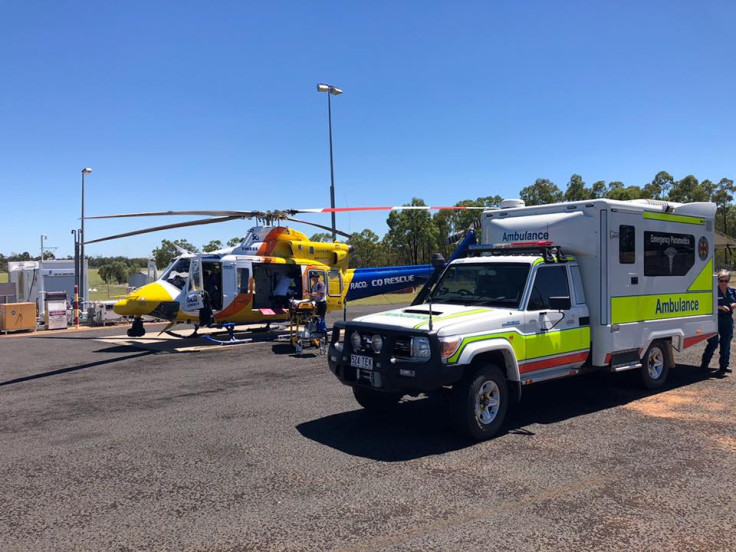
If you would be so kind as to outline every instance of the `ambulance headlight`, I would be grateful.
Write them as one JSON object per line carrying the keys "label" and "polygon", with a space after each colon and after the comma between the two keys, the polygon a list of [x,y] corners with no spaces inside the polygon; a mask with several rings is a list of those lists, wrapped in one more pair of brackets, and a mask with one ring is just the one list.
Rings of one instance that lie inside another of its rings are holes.
{"label": "ambulance headlight", "polygon": [[371,341],[371,347],[373,351],[378,355],[381,351],[383,344],[383,340],[381,336],[382,335],[376,334],[372,336]]}
{"label": "ambulance headlight", "polygon": [[355,331],[350,335],[350,340],[351,346],[353,350],[360,350],[362,345],[362,339],[360,334],[356,331]]}
{"label": "ambulance headlight", "polygon": [[412,357],[419,360],[425,360],[431,358],[431,352],[429,340],[427,337],[414,337],[412,340]]}

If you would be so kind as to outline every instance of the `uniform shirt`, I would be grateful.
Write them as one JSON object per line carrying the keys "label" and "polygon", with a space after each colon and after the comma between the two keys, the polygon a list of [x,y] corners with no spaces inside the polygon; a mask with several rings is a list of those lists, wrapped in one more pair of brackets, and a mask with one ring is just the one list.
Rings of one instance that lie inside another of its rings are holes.
{"label": "uniform shirt", "polygon": [[325,283],[319,279],[313,286],[312,291],[314,298],[315,302],[325,302]]}
{"label": "uniform shirt", "polygon": [[[718,308],[719,306],[718,315],[721,316],[732,316],[733,313],[730,307],[731,303],[736,303],[736,289],[727,286],[726,293],[722,293],[720,286],[717,288],[718,294]],[[727,313],[719,309],[723,306],[729,307],[729,312]]]}

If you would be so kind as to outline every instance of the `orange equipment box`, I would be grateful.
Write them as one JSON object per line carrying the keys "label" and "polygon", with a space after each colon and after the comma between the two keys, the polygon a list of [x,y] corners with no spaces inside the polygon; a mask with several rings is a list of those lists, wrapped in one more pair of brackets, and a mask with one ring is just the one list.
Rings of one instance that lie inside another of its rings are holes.
{"label": "orange equipment box", "polygon": [[30,303],[14,303],[0,304],[0,330],[6,333],[9,331],[36,330],[36,304]]}

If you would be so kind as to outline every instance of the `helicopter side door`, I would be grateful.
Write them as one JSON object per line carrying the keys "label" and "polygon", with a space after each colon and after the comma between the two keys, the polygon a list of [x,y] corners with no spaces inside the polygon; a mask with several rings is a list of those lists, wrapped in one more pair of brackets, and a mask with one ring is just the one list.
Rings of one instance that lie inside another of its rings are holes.
{"label": "helicopter side door", "polygon": [[222,310],[223,306],[223,263],[219,259],[215,260],[205,260],[202,264],[203,288],[208,298],[213,311],[218,312]]}
{"label": "helicopter side door", "polygon": [[[223,260],[222,265],[222,277],[221,281],[222,297],[222,310],[232,303],[238,293],[241,293],[240,288],[239,276],[240,276],[238,269],[239,264],[232,260]],[[246,277],[246,294],[247,292],[247,275]]]}
{"label": "helicopter side door", "polygon": [[190,263],[190,268],[186,286],[183,295],[183,303],[181,309],[184,314],[199,319],[199,310],[204,307],[203,297],[202,270],[202,266],[201,259],[196,256],[191,258]]}

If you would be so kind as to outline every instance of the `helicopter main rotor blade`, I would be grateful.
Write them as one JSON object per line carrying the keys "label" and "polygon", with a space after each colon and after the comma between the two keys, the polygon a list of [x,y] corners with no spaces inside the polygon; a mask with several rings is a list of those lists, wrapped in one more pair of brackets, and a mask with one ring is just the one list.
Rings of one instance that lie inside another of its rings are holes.
{"label": "helicopter main rotor blade", "polygon": [[156,216],[175,216],[192,215],[238,217],[243,218],[251,218],[266,214],[266,212],[254,211],[238,211],[193,210],[189,211],[166,211],[152,212],[132,213],[108,215],[89,216],[84,219],[105,219],[135,217]]}
{"label": "helicopter main rotor blade", "polygon": [[159,211],[155,212],[128,213],[108,215],[89,216],[84,218],[89,220],[155,216],[177,216],[194,215],[226,217],[257,218],[268,220],[283,220],[292,215],[303,213],[320,213],[370,211],[403,210],[484,210],[488,207],[462,206],[370,206],[368,207],[360,207],[289,209],[268,211],[218,210]]}
{"label": "helicopter main rotor blade", "polygon": [[288,214],[311,213],[331,213],[365,211],[409,210],[487,210],[491,208],[487,207],[465,206],[415,206],[407,205],[405,206],[381,206],[359,207],[326,208],[312,209],[293,209],[285,210]]}
{"label": "helicopter main rotor blade", "polygon": [[[313,226],[327,231],[332,232],[332,228],[327,226],[322,225],[314,222],[300,220],[292,217],[287,217],[285,220]],[[350,239],[351,235],[336,229],[335,232],[337,234]]]}
{"label": "helicopter main rotor blade", "polygon": [[84,242],[86,244],[90,244],[126,237],[159,231],[178,228],[201,225],[211,224],[225,222],[242,218],[241,216],[226,216],[224,217],[203,219],[154,227],[139,230],[106,237]]}

